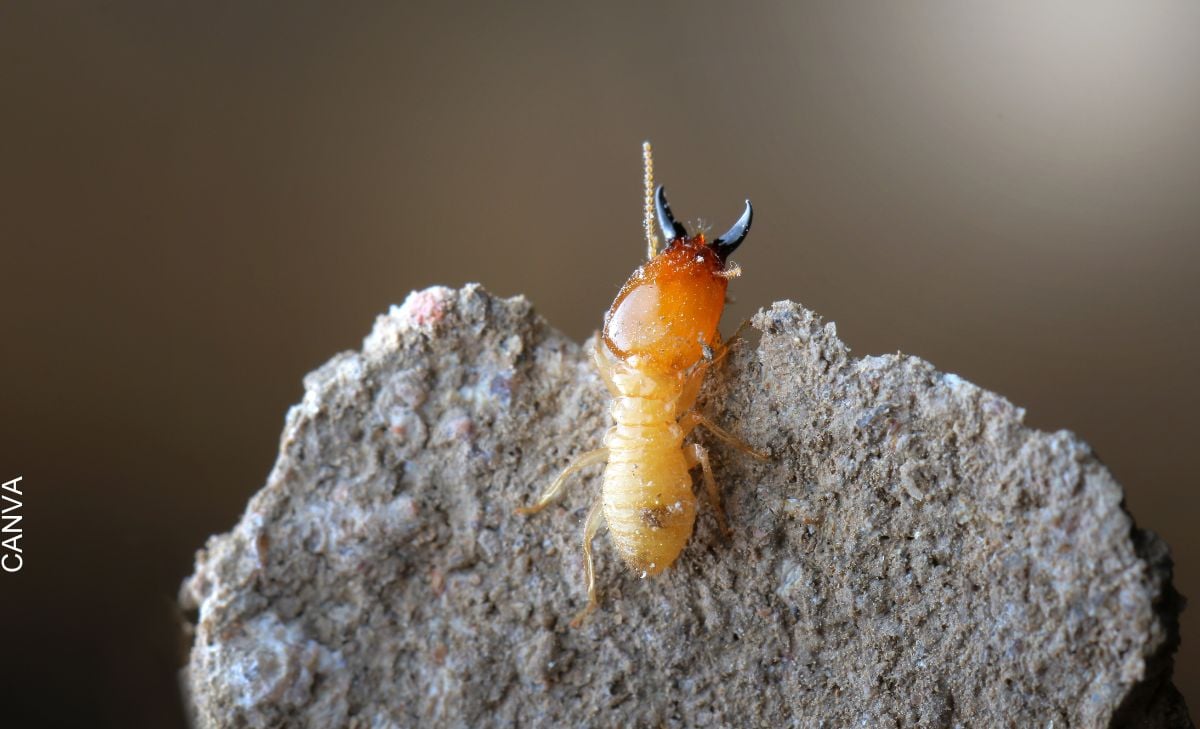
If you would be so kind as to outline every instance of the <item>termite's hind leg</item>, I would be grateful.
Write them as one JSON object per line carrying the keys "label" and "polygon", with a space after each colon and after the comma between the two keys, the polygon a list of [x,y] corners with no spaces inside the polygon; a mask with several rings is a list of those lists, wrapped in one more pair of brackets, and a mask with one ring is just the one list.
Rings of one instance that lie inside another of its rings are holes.
{"label": "termite's hind leg", "polygon": [[690,411],[679,420],[679,425],[685,437],[698,426],[703,426],[719,439],[756,459],[765,461],[770,459],[769,455],[755,449],[736,436],[717,425],[696,411]]}
{"label": "termite's hind leg", "polygon": [[599,530],[603,520],[603,500],[598,497],[586,516],[583,538],[583,549],[585,576],[585,580],[587,588],[587,603],[585,607],[570,623],[572,628],[578,628],[584,620],[598,605],[592,549],[592,541]]}
{"label": "termite's hind leg", "polygon": [[727,523],[722,505],[718,488],[710,464],[707,449],[697,443],[692,443],[683,450],[689,470],[697,465],[701,466],[708,499],[713,508],[720,528],[727,539],[732,533]]}
{"label": "termite's hind leg", "polygon": [[518,507],[515,512],[525,515],[537,513],[559,496],[563,490],[567,480],[570,476],[582,469],[592,465],[605,462],[608,456],[608,448],[601,448],[583,454],[561,472],[533,506],[527,507]]}

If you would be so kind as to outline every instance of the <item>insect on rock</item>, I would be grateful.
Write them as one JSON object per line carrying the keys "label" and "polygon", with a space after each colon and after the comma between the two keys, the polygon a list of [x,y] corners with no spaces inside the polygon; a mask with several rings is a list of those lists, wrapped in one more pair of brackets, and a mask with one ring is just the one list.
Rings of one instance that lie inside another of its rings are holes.
{"label": "insect on rock", "polygon": [[[606,463],[601,494],[586,516],[583,539],[588,605],[571,623],[576,627],[598,604],[591,542],[603,523],[607,525],[618,553],[631,568],[644,577],[661,573],[675,561],[693,532],[697,505],[690,470],[700,465],[707,494],[723,533],[729,533],[706,448],[697,443],[684,444],[684,440],[698,425],[755,458],[767,458],[693,409],[707,372],[729,352],[718,331],[729,279],[740,274],[740,269],[727,259],[743,241],[751,226],[752,208],[748,199],[742,216],[726,233],[708,242],[703,234],[692,235],[674,218],[662,186],[654,188],[651,147],[643,143],[646,203],[644,224],[649,260],[632,273],[609,309],[592,357],[612,399],[610,413],[615,423],[604,436],[604,447],[583,454],[561,472],[532,507],[516,509],[520,514],[536,514],[562,493],[568,478],[585,467]],[[655,216],[665,239],[662,251],[652,228]]]}

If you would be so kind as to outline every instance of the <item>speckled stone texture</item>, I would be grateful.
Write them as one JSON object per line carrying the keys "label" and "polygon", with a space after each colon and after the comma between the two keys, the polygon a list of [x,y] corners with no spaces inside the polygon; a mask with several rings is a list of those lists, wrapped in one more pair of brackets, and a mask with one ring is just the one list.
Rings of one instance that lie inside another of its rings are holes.
{"label": "speckled stone texture", "polygon": [[517,515],[575,455],[598,446],[609,423],[606,394],[582,346],[546,326],[523,298],[503,300],[471,287],[420,291],[379,319],[360,353],[343,353],[306,378],[304,400],[289,412],[276,466],[232,533],[211,538],[181,592],[185,608],[197,610],[193,650],[183,680],[200,727],[622,726],[1191,727],[1184,702],[1169,681],[1181,598],[1172,590],[1167,548],[1156,536],[1133,526],[1117,483],[1084,443],[1068,432],[1042,433],[1023,427],[1021,408],[919,359],[898,355],[853,359],[830,325],[793,302],[777,303],[754,318],[762,341],[740,345],[711,378],[700,408],[773,458],[762,464],[708,438],[735,536],[723,542],[703,501],[696,533],[673,569],[646,581],[622,567],[602,532],[596,547],[602,606],[578,631],[567,625],[584,601],[580,546],[581,520],[599,485],[597,467],[573,483],[561,504],[529,519]]}

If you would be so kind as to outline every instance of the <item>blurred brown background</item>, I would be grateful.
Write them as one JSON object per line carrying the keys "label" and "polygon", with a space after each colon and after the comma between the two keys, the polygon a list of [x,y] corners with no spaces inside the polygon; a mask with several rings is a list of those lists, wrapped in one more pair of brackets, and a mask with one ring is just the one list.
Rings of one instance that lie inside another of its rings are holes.
{"label": "blurred brown background", "polygon": [[[357,347],[376,316],[415,287],[480,281],[500,295],[526,294],[555,326],[584,339],[641,255],[639,142],[654,140],[659,174],[680,217],[727,227],[750,196],[757,212],[728,324],[779,298],[795,298],[833,321],[858,354],[905,350],[1024,405],[1034,426],[1078,431],[1112,467],[1140,524],[1162,533],[1174,548],[1180,591],[1200,596],[1200,537],[1194,527],[1200,414],[1200,4],[1079,1],[1071,3],[744,4],[534,3],[518,6],[206,2],[202,3],[0,3],[0,343],[3,369],[2,480],[24,475],[26,569],[0,578],[0,684],[8,726],[174,727],[184,723],[174,676],[183,654],[172,600],[205,536],[229,529],[270,468],[286,408],[301,397],[301,377],[338,351]],[[1185,613],[1177,680],[1194,710],[1200,703],[1200,609]]]}

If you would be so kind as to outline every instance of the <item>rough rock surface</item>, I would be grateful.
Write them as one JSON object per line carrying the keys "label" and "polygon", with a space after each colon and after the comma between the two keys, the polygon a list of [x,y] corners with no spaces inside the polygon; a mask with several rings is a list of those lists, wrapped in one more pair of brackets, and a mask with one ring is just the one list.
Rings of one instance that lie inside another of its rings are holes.
{"label": "rough rock surface", "polygon": [[696,533],[673,569],[646,581],[621,566],[602,533],[596,544],[602,607],[577,631],[566,624],[584,602],[579,542],[583,515],[599,484],[595,468],[576,481],[561,504],[531,518],[516,516],[576,454],[597,446],[608,423],[605,392],[581,346],[550,329],[522,298],[502,300],[474,287],[420,291],[378,320],[361,353],[343,353],[307,377],[304,401],[289,412],[277,465],[233,532],[210,539],[181,595],[186,608],[198,609],[193,650],[184,678],[195,719],[202,727],[617,726],[1190,727],[1186,707],[1169,680],[1181,601],[1171,586],[1167,547],[1124,512],[1121,489],[1085,444],[1068,432],[1042,433],[1023,427],[1021,408],[916,358],[894,355],[853,359],[831,325],[792,302],[777,303],[753,319],[762,341],[737,348],[711,380],[700,406],[715,420],[773,454],[770,463],[753,462],[716,441],[710,443],[735,536],[725,543],[703,505]]}

